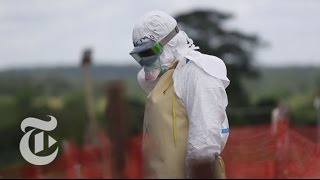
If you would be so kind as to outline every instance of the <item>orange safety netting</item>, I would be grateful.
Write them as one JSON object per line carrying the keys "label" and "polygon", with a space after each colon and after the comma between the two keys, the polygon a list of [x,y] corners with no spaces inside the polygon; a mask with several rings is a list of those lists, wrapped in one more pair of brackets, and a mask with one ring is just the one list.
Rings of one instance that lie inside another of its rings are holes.
{"label": "orange safety netting", "polygon": [[[310,129],[308,130],[309,138],[303,134],[299,133],[295,128],[289,128],[288,122],[285,121],[278,124],[279,126],[278,133],[272,135],[271,126],[262,126],[242,128],[233,128],[230,133],[229,139],[222,155],[225,161],[227,174],[228,178],[320,178],[320,162],[319,145],[315,142],[315,138],[310,138]],[[309,128],[299,128],[300,133]],[[316,137],[316,132],[313,127],[313,137]]]}
{"label": "orange safety netting", "polygon": [[[315,128],[290,128],[288,121],[282,121],[278,123],[278,129],[277,133],[272,132],[271,127],[266,125],[236,128],[231,128],[229,138],[225,148],[222,154],[226,167],[227,178],[320,178],[320,146],[315,142],[317,132]],[[52,177],[79,178],[113,178],[112,171],[111,153],[112,145],[105,135],[101,135],[101,144],[94,146],[85,145],[81,147],[69,142],[64,143],[64,151],[62,155],[51,164],[39,169],[40,168],[31,165],[18,168],[5,170],[0,172],[0,176],[5,177],[40,178]],[[141,150],[142,140],[142,136],[138,136],[131,139],[127,142],[126,151],[125,165],[122,176],[125,178],[142,178],[142,154]]]}
{"label": "orange safety netting", "polygon": [[253,128],[252,127],[242,128],[235,128],[231,129],[228,141],[224,150],[222,156],[225,162],[226,168],[226,173],[228,178],[273,178],[275,175],[275,140],[271,135],[269,127],[262,126]]}

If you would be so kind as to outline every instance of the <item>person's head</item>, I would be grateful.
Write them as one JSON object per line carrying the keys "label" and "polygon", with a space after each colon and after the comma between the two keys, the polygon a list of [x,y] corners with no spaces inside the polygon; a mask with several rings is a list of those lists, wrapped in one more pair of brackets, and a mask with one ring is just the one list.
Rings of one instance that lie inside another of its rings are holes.
{"label": "person's head", "polygon": [[174,18],[167,14],[158,10],[154,10],[149,12],[140,18],[136,23],[133,30],[132,38],[133,44],[135,48],[130,54],[138,61],[140,65],[144,67],[145,75],[145,80],[154,80],[160,75],[166,71],[176,60],[181,60],[190,48],[194,49],[193,41],[182,31],[178,30],[177,22]]}

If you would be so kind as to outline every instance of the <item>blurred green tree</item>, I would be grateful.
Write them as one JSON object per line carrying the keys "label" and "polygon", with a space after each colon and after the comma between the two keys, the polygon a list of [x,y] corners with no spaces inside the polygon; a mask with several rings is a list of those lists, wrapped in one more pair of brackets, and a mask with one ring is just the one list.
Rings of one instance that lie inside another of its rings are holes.
{"label": "blurred green tree", "polygon": [[214,10],[197,10],[176,16],[176,19],[179,25],[193,40],[195,44],[200,47],[200,52],[207,54],[214,55],[222,59],[226,64],[228,72],[228,78],[230,79],[231,83],[227,90],[229,101],[229,107],[249,106],[249,102],[248,95],[241,83],[241,78],[245,76],[248,77],[254,77],[258,76],[258,72],[252,65],[253,55],[257,47],[264,44],[256,35],[246,34],[236,30],[231,30],[226,27],[225,23],[232,18],[231,14],[221,12]]}

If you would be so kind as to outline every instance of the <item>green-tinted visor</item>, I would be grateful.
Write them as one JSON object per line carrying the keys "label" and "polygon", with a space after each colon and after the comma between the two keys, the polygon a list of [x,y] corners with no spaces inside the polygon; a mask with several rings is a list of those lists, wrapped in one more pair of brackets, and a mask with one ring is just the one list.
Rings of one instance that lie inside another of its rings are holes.
{"label": "green-tinted visor", "polygon": [[130,54],[141,66],[146,65],[147,62],[145,61],[148,59],[150,59],[150,57],[156,57],[160,55],[163,49],[163,47],[158,43],[150,39],[149,38],[146,42],[140,45],[135,47],[130,53]]}
{"label": "green-tinted visor", "polygon": [[142,43],[135,45],[134,49],[130,52],[130,54],[141,66],[151,64],[149,63],[153,63],[149,61],[152,59],[156,59],[161,54],[163,50],[163,46],[167,44],[179,31],[178,27],[176,26],[169,34],[160,41],[158,42],[153,41],[155,40],[149,39],[148,39]]}

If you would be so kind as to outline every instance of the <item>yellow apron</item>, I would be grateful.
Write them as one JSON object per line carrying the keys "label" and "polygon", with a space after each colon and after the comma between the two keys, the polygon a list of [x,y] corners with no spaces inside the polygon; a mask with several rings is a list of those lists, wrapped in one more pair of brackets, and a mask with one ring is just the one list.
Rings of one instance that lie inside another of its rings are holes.
{"label": "yellow apron", "polygon": [[[175,68],[171,68],[164,74],[163,74],[154,88],[149,94],[147,100],[145,109],[143,129],[144,130],[143,147],[143,161],[144,177],[147,178],[185,178],[185,160],[187,152],[187,148],[189,125],[186,109],[180,98],[179,99],[174,91],[172,76]],[[221,172],[221,163],[219,160],[219,172]],[[178,64],[176,63],[174,67]]]}

